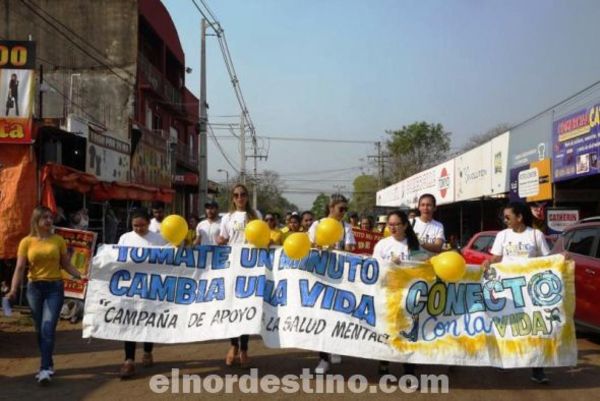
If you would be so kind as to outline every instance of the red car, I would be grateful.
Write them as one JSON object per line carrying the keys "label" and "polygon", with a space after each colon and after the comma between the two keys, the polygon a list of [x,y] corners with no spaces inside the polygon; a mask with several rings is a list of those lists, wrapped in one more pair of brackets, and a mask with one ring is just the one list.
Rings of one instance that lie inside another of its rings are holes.
{"label": "red car", "polygon": [[575,320],[577,324],[600,332],[600,312],[598,308],[600,301],[600,217],[583,220],[569,227],[561,234],[553,248],[552,253],[558,253],[566,250],[575,262],[575,283],[576,301]]}
{"label": "red car", "polygon": [[[468,264],[475,264],[480,265],[483,261],[491,258],[492,256],[490,252],[495,238],[499,231],[484,231],[476,234],[470,239],[466,246],[461,249],[462,254]],[[552,248],[553,244],[556,242],[557,236],[549,235],[545,237],[549,247]]]}
{"label": "red car", "polygon": [[476,234],[470,239],[466,246],[461,249],[462,254],[468,264],[474,264],[479,265],[484,261],[492,257],[490,251],[496,236],[499,231],[484,231]]}

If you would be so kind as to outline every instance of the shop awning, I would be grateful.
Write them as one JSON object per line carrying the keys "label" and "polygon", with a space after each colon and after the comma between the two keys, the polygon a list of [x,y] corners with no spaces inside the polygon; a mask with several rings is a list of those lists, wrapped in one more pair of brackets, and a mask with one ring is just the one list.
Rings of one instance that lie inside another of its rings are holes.
{"label": "shop awning", "polygon": [[102,182],[92,188],[91,198],[97,201],[116,200],[129,200],[152,201],[160,201],[171,204],[175,191],[170,189],[158,188],[146,186],[138,184],[115,182],[110,183]]}
{"label": "shop awning", "polygon": [[90,194],[95,201],[117,200],[160,201],[167,203],[171,203],[175,192],[171,189],[159,188],[130,183],[116,182],[104,182],[99,180],[93,175],[62,165],[51,163],[47,163],[42,170],[41,182],[42,186],[42,204],[56,212],[56,205],[52,188],[54,186],[76,191],[81,193]]}

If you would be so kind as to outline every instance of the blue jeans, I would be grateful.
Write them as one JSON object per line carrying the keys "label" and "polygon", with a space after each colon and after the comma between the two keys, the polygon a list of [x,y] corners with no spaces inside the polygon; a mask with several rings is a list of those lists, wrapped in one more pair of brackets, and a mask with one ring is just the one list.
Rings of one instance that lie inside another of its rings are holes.
{"label": "blue jeans", "polygon": [[54,348],[56,326],[59,318],[64,299],[64,289],[62,280],[56,281],[33,281],[28,283],[27,288],[27,298],[35,324],[39,349],[41,353],[41,364],[40,369],[45,370],[54,366],[52,356]]}

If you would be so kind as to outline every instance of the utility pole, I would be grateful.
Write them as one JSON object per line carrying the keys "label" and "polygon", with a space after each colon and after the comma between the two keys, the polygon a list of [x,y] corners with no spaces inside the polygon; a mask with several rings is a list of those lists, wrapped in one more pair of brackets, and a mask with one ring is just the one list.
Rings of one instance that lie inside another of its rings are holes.
{"label": "utility pole", "polygon": [[200,75],[200,121],[199,144],[199,199],[200,209],[206,203],[208,192],[207,159],[207,126],[208,122],[207,111],[206,73],[206,33],[207,21],[203,18],[201,22],[201,34]]}
{"label": "utility pole", "polygon": [[253,154],[253,175],[254,179],[253,186],[253,193],[252,206],[255,211],[257,208],[257,197],[258,187],[257,164],[257,145],[256,136],[254,135],[252,136]]}
{"label": "utility pole", "polygon": [[246,154],[245,131],[245,120],[244,111],[242,111],[240,125],[240,153],[241,157],[240,166],[240,173],[241,183],[246,186]]}
{"label": "utility pole", "polygon": [[382,188],[384,184],[385,168],[385,160],[390,156],[383,153],[382,150],[381,142],[377,141],[375,144],[377,151],[377,155],[369,155],[367,159],[374,160],[377,164],[378,178],[378,188]]}

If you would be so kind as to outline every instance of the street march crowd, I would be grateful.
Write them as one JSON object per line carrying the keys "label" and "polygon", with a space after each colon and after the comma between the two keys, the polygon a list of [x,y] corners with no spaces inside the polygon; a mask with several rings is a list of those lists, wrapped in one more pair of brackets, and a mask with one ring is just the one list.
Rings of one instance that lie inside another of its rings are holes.
{"label": "street march crowd", "polygon": [[[245,230],[249,222],[261,219],[268,224],[270,231],[270,246],[281,246],[293,233],[307,233],[313,248],[317,243],[315,237],[324,218],[335,219],[343,224],[343,234],[333,248],[341,251],[352,252],[356,250],[357,242],[353,233],[353,227],[382,234],[372,251],[372,258],[401,267],[405,262],[425,260],[448,249],[443,223],[435,220],[436,198],[430,194],[422,194],[418,201],[418,210],[407,212],[400,210],[391,211],[385,218],[379,218],[375,228],[371,217],[351,214],[346,222],[349,201],[341,194],[331,195],[325,216],[315,216],[309,211],[287,213],[283,227],[279,224],[277,215],[268,211],[264,215],[250,206],[247,188],[240,183],[232,187],[230,204],[221,218],[219,205],[211,200],[205,204],[205,218],[201,221],[196,215],[188,218],[189,230],[182,246],[213,245],[235,245],[247,243]],[[75,280],[86,280],[68,257],[65,240],[54,232],[55,214],[47,207],[39,206],[32,213],[30,234],[19,243],[17,264],[6,298],[12,302],[16,299],[27,270],[26,296],[34,320],[41,360],[36,378],[39,383],[49,383],[55,371],[53,356],[57,324],[64,300],[63,278],[61,270],[66,270]],[[524,203],[514,202],[506,205],[503,211],[503,218],[507,228],[498,234],[491,249],[492,259],[483,263],[481,268],[487,271],[491,263],[510,261],[548,255],[550,251],[542,232],[532,227],[532,217],[530,209]],[[138,247],[167,246],[167,242],[161,233],[161,224],[165,217],[164,204],[154,203],[150,214],[145,208],[137,208],[130,214],[132,230],[120,236],[117,245]],[[226,365],[250,366],[249,336],[240,331],[239,336],[232,338],[224,359]],[[120,377],[124,379],[135,375],[136,342],[126,341],[124,345],[124,361],[120,369]],[[315,374],[323,374],[329,371],[332,364],[341,363],[341,355],[320,352],[318,364],[315,369]],[[143,345],[142,366],[153,365],[153,344],[146,341]],[[542,367],[532,368],[531,380],[539,384],[549,382]],[[417,365],[404,362],[404,374],[414,374]],[[382,375],[389,372],[389,363],[381,360],[378,373]]]}

